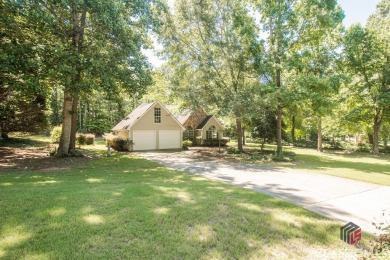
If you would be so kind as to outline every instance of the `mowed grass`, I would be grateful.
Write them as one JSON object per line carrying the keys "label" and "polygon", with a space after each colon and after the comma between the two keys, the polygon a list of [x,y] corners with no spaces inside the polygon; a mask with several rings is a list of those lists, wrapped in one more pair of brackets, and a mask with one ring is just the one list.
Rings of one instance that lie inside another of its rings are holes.
{"label": "mowed grass", "polygon": [[[380,156],[376,156],[370,153],[366,153],[358,152],[348,153],[344,151],[340,151],[326,150],[322,153],[317,152],[315,149],[288,147],[284,147],[284,151],[296,153],[292,162],[273,162],[271,163],[260,160],[255,156],[251,156],[243,155],[241,159],[247,162],[262,164],[267,164],[273,167],[292,169],[302,170],[306,172],[314,172],[341,177],[372,183],[390,186],[390,154],[381,154]],[[244,147],[248,151],[260,150],[260,144],[249,143]],[[277,146],[271,145],[266,145],[264,149],[271,150],[275,150]],[[239,157],[242,155],[233,155],[233,157]],[[235,143],[231,143],[230,145],[235,145]]]}
{"label": "mowed grass", "polygon": [[331,175],[346,178],[378,184],[390,186],[390,154],[382,154],[378,157],[368,153],[337,153],[333,151],[326,151],[323,153],[319,153],[312,149],[295,148],[291,150],[296,154],[296,161],[286,167],[288,168],[299,169]]}
{"label": "mowed grass", "polygon": [[5,146],[13,147],[15,148],[36,147],[41,147],[46,146],[50,144],[50,137],[48,136],[36,135],[27,135],[29,136],[24,135],[20,135],[10,134],[8,140],[4,140],[0,139],[0,147]]}
{"label": "mowed grass", "polygon": [[259,193],[166,168],[158,164],[127,154],[113,153],[113,156],[89,161],[70,170],[52,171],[41,171],[4,172],[0,174],[0,258],[11,259],[237,259],[299,258],[316,259],[337,259],[356,258],[363,249],[367,247],[369,236],[363,236],[364,241],[356,247],[348,245],[339,239],[340,224],[284,201]]}

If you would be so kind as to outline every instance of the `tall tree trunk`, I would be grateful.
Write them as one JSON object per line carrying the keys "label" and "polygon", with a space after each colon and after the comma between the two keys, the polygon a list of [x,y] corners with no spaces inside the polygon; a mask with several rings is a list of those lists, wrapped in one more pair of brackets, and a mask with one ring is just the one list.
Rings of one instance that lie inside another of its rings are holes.
{"label": "tall tree trunk", "polygon": [[245,127],[242,127],[242,132],[243,146],[246,144],[245,129]]}
{"label": "tall tree trunk", "polygon": [[317,129],[318,133],[318,134],[317,151],[319,152],[323,152],[322,143],[322,121],[320,116],[318,119]]}
{"label": "tall tree trunk", "polygon": [[109,120],[110,124],[113,124],[114,120],[113,119],[113,113],[110,111],[113,111],[112,103],[111,98],[108,99],[109,103],[109,112],[110,110],[109,116]]}
{"label": "tall tree trunk", "polygon": [[83,129],[83,125],[84,107],[83,103],[80,101],[79,100],[79,105],[78,105],[80,113],[79,111],[78,116],[78,123],[79,129]]}
{"label": "tall tree trunk", "polygon": [[84,123],[86,131],[89,132],[89,122],[90,110],[90,106],[88,101],[86,104],[86,106],[84,119]]}
{"label": "tall tree trunk", "polygon": [[261,145],[261,153],[263,153],[264,149],[265,141],[266,143],[266,138],[264,137],[262,142]]}
{"label": "tall tree trunk", "polygon": [[375,155],[379,155],[379,130],[381,122],[380,113],[381,110],[378,108],[376,108],[375,111],[373,129],[374,133],[373,134],[373,151]]}
{"label": "tall tree trunk", "polygon": [[[83,42],[84,30],[86,22],[86,11],[85,7],[80,17],[75,7],[72,12],[73,27],[75,31],[72,37],[72,42],[73,48],[77,50],[78,54],[81,55],[83,51]],[[75,151],[76,147],[76,140],[77,122],[78,114],[77,116],[78,100],[78,92],[74,90],[73,95],[72,107],[71,124],[71,129],[69,149],[70,152]],[[77,74],[74,80],[74,87],[77,87],[82,82],[81,73],[82,68],[81,67],[81,62],[79,59],[76,67]]]}
{"label": "tall tree trunk", "polygon": [[333,148],[336,148],[335,139],[335,135],[336,134],[332,133],[332,144]]}
{"label": "tall tree trunk", "polygon": [[[282,51],[282,39],[283,39],[281,27],[277,26],[276,39],[272,40],[276,46],[276,73],[275,77],[276,81],[276,86],[280,96],[280,89],[282,88],[281,79],[281,67],[282,61],[281,63]],[[278,156],[282,155],[283,151],[282,142],[282,105],[281,98],[279,95],[277,102],[278,102],[277,113],[277,144],[276,155]],[[274,35],[270,37],[274,38]],[[277,19],[280,19],[280,15],[279,18]]]}
{"label": "tall tree trunk", "polygon": [[63,113],[63,117],[62,132],[60,140],[59,147],[57,151],[57,156],[65,156],[69,154],[70,140],[71,133],[72,117],[72,97],[69,91],[68,87],[67,86],[64,90],[64,98]]}
{"label": "tall tree trunk", "polygon": [[[277,144],[276,155],[282,155],[283,151],[282,142],[282,108],[281,104],[280,97],[278,97],[277,117]],[[281,63],[279,55],[277,58],[278,69],[277,67],[276,72],[276,85],[279,90],[281,87],[281,72],[280,65]],[[280,50],[279,49],[279,44],[278,47],[278,55]]]}
{"label": "tall tree trunk", "polygon": [[277,146],[276,155],[281,155],[283,151],[282,150],[282,109],[279,105],[277,109]]}
{"label": "tall tree trunk", "polygon": [[73,96],[72,109],[72,117],[70,142],[69,148],[69,152],[72,153],[75,151],[76,147],[76,138],[77,126],[78,112],[77,114],[78,106],[78,98],[76,95],[74,98]]}
{"label": "tall tree trunk", "polygon": [[51,124],[54,125],[59,125],[61,121],[61,116],[59,110],[58,90],[58,86],[56,84],[54,87],[53,99],[52,97],[51,106],[52,111]]}
{"label": "tall tree trunk", "polygon": [[[270,32],[270,47],[275,56],[274,57],[276,65],[273,77],[274,82],[278,91],[280,90],[281,86],[281,45],[282,33],[279,27],[276,27],[277,31],[275,33],[273,26],[270,26],[274,23],[272,17],[269,18]],[[280,97],[277,97],[278,106],[277,107],[277,134],[276,132],[277,144],[276,155],[281,155],[283,151],[282,150],[282,106]]]}
{"label": "tall tree trunk", "polygon": [[368,138],[369,144],[373,145],[374,143],[373,139],[374,140],[373,134],[371,133],[369,133],[367,134]]}
{"label": "tall tree trunk", "polygon": [[243,152],[242,134],[241,120],[237,118],[236,119],[236,131],[237,135],[238,147],[237,147],[240,152]]}
{"label": "tall tree trunk", "polygon": [[295,139],[295,115],[293,115],[292,118],[292,125],[291,132],[292,142],[294,146],[296,140]]}

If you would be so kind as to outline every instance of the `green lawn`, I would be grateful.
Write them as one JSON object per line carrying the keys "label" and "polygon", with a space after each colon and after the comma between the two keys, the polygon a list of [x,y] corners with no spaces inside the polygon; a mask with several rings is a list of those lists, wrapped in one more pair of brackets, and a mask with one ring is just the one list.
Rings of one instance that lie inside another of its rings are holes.
{"label": "green lawn", "polygon": [[0,140],[0,147],[4,146],[8,146],[16,148],[40,147],[42,147],[46,146],[50,144],[50,137],[46,136],[36,135],[27,135],[29,136],[23,135],[18,135],[10,134],[10,138],[6,141],[2,140]]}
{"label": "green lawn", "polygon": [[291,150],[297,154],[296,159],[291,165],[286,165],[285,167],[321,173],[368,182],[373,183],[390,186],[390,154],[384,154],[378,157],[368,153],[354,153],[350,154],[340,153],[336,153],[333,151],[326,151],[321,154],[312,149],[295,148]]}
{"label": "green lawn", "polygon": [[[303,170],[307,172],[314,172],[363,181],[378,184],[390,186],[390,154],[382,154],[378,157],[372,154],[359,152],[349,153],[341,151],[326,150],[322,153],[317,152],[315,149],[284,147],[284,151],[296,153],[293,161],[288,163],[266,162],[255,156],[241,155],[229,155],[243,161],[260,164],[267,164],[274,167]],[[258,150],[260,145],[252,143],[248,143],[244,148],[248,151]],[[271,145],[266,145],[266,150],[275,150],[275,146]],[[230,145],[232,146],[236,145],[233,141]]]}
{"label": "green lawn", "polygon": [[0,258],[13,259],[190,259],[279,258],[305,258],[314,259],[354,257],[368,244],[368,236],[364,236],[364,242],[357,247],[350,246],[339,240],[339,224],[335,222],[276,198],[219,182],[211,181],[192,175],[169,169],[152,162],[126,154],[114,153],[112,157],[97,159],[80,164],[69,170],[49,171],[42,170],[32,171],[7,171],[0,174]]}

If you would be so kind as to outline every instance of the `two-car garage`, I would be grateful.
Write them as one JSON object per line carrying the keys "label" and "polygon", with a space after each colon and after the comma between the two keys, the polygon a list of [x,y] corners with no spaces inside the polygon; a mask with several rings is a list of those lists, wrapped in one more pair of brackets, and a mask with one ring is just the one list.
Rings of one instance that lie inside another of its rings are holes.
{"label": "two-car garage", "polygon": [[134,144],[128,150],[139,151],[169,149],[180,149],[182,142],[182,133],[185,129],[181,123],[170,113],[164,105],[157,101],[152,103],[143,103],[135,109],[124,119],[120,122],[112,129],[116,135],[123,139],[131,140]]}
{"label": "two-car garage", "polygon": [[177,149],[181,148],[181,130],[134,130],[132,134],[132,139],[134,143],[133,148],[136,151],[146,150],[169,149]]}

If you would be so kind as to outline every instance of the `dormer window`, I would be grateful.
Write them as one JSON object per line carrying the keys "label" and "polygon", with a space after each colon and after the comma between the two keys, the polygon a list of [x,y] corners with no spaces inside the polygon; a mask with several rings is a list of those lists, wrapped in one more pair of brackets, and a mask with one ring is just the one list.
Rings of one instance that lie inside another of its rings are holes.
{"label": "dormer window", "polygon": [[161,123],[161,108],[154,108],[154,123]]}

